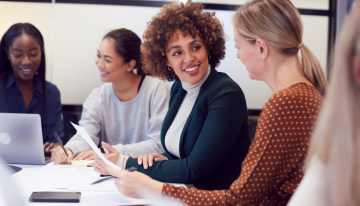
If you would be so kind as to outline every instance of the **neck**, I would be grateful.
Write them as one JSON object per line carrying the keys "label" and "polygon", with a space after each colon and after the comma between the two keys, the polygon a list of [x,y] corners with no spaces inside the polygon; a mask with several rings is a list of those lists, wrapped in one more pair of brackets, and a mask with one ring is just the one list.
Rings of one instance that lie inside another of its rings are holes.
{"label": "neck", "polygon": [[273,72],[265,79],[266,83],[274,93],[290,86],[294,84],[302,82],[306,83],[311,84],[304,76],[302,67],[301,66],[300,62],[297,55],[295,55],[291,57],[281,57],[271,65],[271,63],[269,71]]}
{"label": "neck", "polygon": [[28,80],[24,80],[19,77],[19,76],[14,73],[13,74],[13,78],[16,83],[21,87],[26,87],[31,88],[33,87],[34,79],[36,77],[31,78],[33,79]]}
{"label": "neck", "polygon": [[140,75],[137,75],[131,72],[129,72],[129,74],[118,80],[112,84],[115,95],[122,101],[127,101],[131,99],[136,96],[141,77]]}

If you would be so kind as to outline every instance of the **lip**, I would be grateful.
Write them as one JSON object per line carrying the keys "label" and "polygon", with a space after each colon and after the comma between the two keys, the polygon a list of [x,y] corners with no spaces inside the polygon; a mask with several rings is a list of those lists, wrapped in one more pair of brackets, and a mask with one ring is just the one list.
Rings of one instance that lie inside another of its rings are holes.
{"label": "lip", "polygon": [[[200,63],[199,65],[192,65],[188,66],[183,70],[186,74],[191,75],[196,75],[198,72],[200,67]],[[193,69],[195,70],[187,71],[186,70],[191,68],[195,68]]]}
{"label": "lip", "polygon": [[101,71],[100,69],[100,73],[101,77],[103,77],[109,74],[109,72]]}
{"label": "lip", "polygon": [[19,69],[22,74],[26,76],[28,76],[32,75],[33,71],[33,69],[31,68],[21,68]]}

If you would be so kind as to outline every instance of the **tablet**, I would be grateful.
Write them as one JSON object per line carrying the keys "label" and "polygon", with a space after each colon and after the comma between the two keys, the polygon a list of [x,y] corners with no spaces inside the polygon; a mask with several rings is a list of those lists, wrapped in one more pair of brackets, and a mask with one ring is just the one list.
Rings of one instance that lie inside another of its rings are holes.
{"label": "tablet", "polygon": [[80,192],[33,192],[29,199],[30,202],[60,202],[65,203],[63,202],[74,203],[79,203],[81,194]]}

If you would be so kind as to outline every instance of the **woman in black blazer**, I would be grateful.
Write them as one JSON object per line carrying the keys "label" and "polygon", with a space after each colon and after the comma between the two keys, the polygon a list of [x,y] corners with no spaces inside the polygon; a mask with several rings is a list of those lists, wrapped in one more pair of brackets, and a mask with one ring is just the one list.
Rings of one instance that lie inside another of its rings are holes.
{"label": "woman in black blazer", "polygon": [[[153,18],[144,34],[145,41],[142,45],[143,60],[145,67],[145,71],[154,76],[176,82],[172,85],[169,109],[162,126],[161,133],[161,141],[166,153],[160,154],[153,154],[130,158],[119,154],[108,145],[102,144],[111,153],[106,155],[109,160],[124,168],[136,167],[138,171],[147,175],[156,180],[164,182],[192,184],[197,188],[211,190],[228,188],[233,181],[238,177],[241,171],[241,163],[247,154],[250,143],[247,109],[244,95],[241,89],[228,75],[216,71],[215,68],[225,56],[225,39],[222,25],[212,12],[202,12],[203,6],[195,3],[179,4],[174,3],[163,8],[157,16]],[[95,171],[108,175],[105,163],[95,156]],[[123,172],[119,170],[119,175]]]}

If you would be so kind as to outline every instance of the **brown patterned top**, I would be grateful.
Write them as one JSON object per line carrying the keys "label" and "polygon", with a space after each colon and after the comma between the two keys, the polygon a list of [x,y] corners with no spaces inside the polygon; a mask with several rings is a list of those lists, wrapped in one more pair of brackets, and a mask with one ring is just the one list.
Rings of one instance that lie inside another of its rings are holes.
{"label": "brown patterned top", "polygon": [[258,123],[255,137],[250,147],[248,154],[242,164],[242,171],[238,179],[234,181],[228,190],[205,191],[194,188],[190,189],[180,188],[165,183],[163,189],[163,194],[170,195],[166,198],[176,199],[184,202],[188,205],[237,205],[241,206],[256,205],[286,205],[303,177],[304,162],[310,139],[323,98],[315,87],[304,83],[298,83],[275,93],[271,97],[266,103],[261,113]]}

